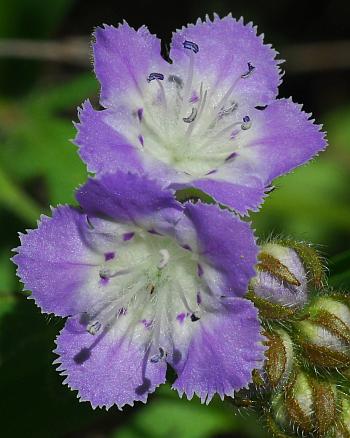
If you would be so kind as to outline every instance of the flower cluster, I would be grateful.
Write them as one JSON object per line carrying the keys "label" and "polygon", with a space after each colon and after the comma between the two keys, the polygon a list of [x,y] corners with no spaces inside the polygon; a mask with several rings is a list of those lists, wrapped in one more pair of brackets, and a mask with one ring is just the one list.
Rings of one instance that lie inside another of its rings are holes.
{"label": "flower cluster", "polygon": [[327,283],[323,260],[312,246],[305,243],[279,239],[263,245],[258,256],[257,275],[252,280],[249,287],[249,296],[259,309],[267,347],[265,365],[262,371],[256,371],[249,389],[239,391],[235,399],[236,406],[253,406],[265,421],[273,437],[284,438],[299,436],[314,438],[337,438],[350,436],[349,406],[350,400],[349,382],[350,372],[350,296],[349,292],[333,290]]}
{"label": "flower cluster", "polygon": [[[186,27],[174,33],[170,53],[171,63],[161,57],[159,40],[144,27],[135,30],[124,23],[117,27],[107,26],[96,29],[94,47],[95,72],[101,84],[101,110],[95,110],[87,100],[80,110],[75,142],[88,171],[96,174],[77,190],[78,207],[60,206],[53,210],[51,218],[42,217],[37,229],[21,236],[21,244],[14,259],[21,279],[42,311],[67,318],[65,326],[57,339],[57,362],[68,386],[78,391],[80,399],[90,401],[93,407],[132,404],[136,401],[146,401],[148,394],[165,381],[167,366],[171,366],[178,375],[172,387],[189,398],[195,394],[208,403],[215,394],[231,396],[251,382],[253,369],[262,369],[265,349],[256,307],[244,296],[255,273],[258,249],[250,225],[240,217],[258,209],[275,178],[306,162],[325,147],[324,134],[291,99],[276,99],[281,76],[275,51],[256,34],[256,28],[228,16],[222,19],[215,17]],[[305,295],[305,271],[295,256],[291,272],[293,289],[286,286],[289,298],[296,293],[302,303]],[[192,190],[210,197],[213,204],[178,201],[177,192]],[[260,287],[258,294],[275,293],[279,286],[269,274],[260,270],[260,283],[270,281],[271,289]],[[273,254],[268,247],[258,265],[268,264]]]}

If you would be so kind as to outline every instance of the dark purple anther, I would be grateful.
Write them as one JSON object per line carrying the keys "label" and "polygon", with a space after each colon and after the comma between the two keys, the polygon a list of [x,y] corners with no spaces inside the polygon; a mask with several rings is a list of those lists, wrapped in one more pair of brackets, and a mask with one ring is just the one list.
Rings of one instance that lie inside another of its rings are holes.
{"label": "dark purple anther", "polygon": [[253,66],[249,61],[248,63],[248,71],[241,75],[241,79],[242,78],[244,79],[249,77],[252,73],[255,68],[255,66]]}
{"label": "dark purple anther", "polygon": [[123,236],[123,241],[128,241],[132,239],[134,237],[135,233],[133,232],[128,232],[127,234],[126,232]]}
{"label": "dark purple anther", "polygon": [[210,175],[216,173],[217,171],[217,169],[214,169],[206,173],[206,175]]}
{"label": "dark purple anther", "polygon": [[241,125],[241,129],[244,130],[248,130],[251,126],[252,124],[249,116],[244,116],[243,119],[243,123]]}
{"label": "dark purple anther", "polygon": [[142,135],[139,135],[138,138],[139,141],[142,146],[144,146],[144,139]]}
{"label": "dark purple anther", "polygon": [[197,115],[197,109],[193,107],[191,111],[191,114],[188,116],[183,118],[183,121],[186,123],[192,123],[195,119]]}
{"label": "dark purple anther", "polygon": [[185,249],[185,250],[192,251],[192,248],[187,244],[185,244],[181,246]]}
{"label": "dark purple anther", "polygon": [[152,72],[154,73],[152,73],[148,76],[147,81],[150,82],[153,80],[162,80],[164,79],[164,75],[160,73]]}
{"label": "dark purple anther", "polygon": [[153,320],[149,320],[149,321],[145,319],[144,319],[141,321],[146,329],[149,329],[151,327],[153,322],[151,321]]}
{"label": "dark purple anther", "polygon": [[137,111],[137,116],[140,122],[142,121],[143,115],[143,108],[139,108]]}
{"label": "dark purple anther", "polygon": [[111,260],[114,259],[115,255],[115,253],[113,252],[107,252],[109,253],[105,253],[105,261]]}
{"label": "dark purple anther", "polygon": [[147,231],[150,233],[150,234],[162,236],[162,234],[153,229],[151,229]]}
{"label": "dark purple anther", "polygon": [[199,291],[197,294],[196,300],[197,298],[197,304],[200,305],[202,301],[201,296]]}
{"label": "dark purple anther", "polygon": [[229,161],[236,157],[238,154],[236,152],[232,152],[225,160],[225,161]]}
{"label": "dark purple anther", "polygon": [[195,43],[191,41],[185,40],[183,43],[184,48],[187,49],[191,50],[195,53],[198,53],[199,49],[199,46]]}

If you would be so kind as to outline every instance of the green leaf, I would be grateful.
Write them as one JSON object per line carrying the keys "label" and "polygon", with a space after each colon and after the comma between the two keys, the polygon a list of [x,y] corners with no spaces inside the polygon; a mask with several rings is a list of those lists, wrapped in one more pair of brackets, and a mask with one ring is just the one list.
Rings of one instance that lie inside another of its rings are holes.
{"label": "green leaf", "polygon": [[[27,185],[35,178],[42,178],[41,189],[46,205],[67,202],[74,202],[74,188],[83,182],[86,177],[85,165],[79,159],[76,148],[69,140],[75,136],[75,130],[71,122],[72,117],[76,119],[76,107],[87,97],[95,94],[97,90],[97,85],[93,75],[84,75],[71,82],[60,86],[54,89],[37,91],[19,103],[0,102],[0,113],[4,138],[0,147],[0,160],[5,170],[20,182]],[[65,115],[65,111],[72,115],[69,120]]]}
{"label": "green leaf", "polygon": [[134,416],[129,424],[119,430],[112,436],[116,438],[137,438],[141,437],[158,438],[168,437],[177,438],[202,438],[209,437],[214,433],[223,433],[235,429],[235,418],[233,412],[227,409],[223,403],[221,403],[221,409],[216,407],[202,405],[196,400],[191,401],[176,399],[159,399],[154,401]]}
{"label": "green leaf", "polygon": [[[101,410],[94,411],[88,403],[80,403],[74,393],[67,387],[62,385],[62,379],[56,371],[52,363],[56,356],[51,352],[54,348],[54,338],[62,326],[62,322],[41,314],[32,301],[25,300],[23,296],[19,294],[10,296],[0,296],[0,390],[3,395],[0,399],[1,425],[1,435],[5,437],[17,437],[24,436],[40,438],[55,438],[62,437],[69,433],[91,425],[95,422],[118,415],[118,410],[111,410],[109,414]],[[11,301],[11,308],[1,314],[1,310],[6,299]]]}
{"label": "green leaf", "polygon": [[340,254],[334,257],[330,260],[329,265],[330,274],[329,283],[334,287],[339,288],[346,289],[350,290],[350,250]]}
{"label": "green leaf", "polygon": [[34,224],[40,214],[40,210],[37,204],[24,192],[12,181],[10,179],[0,167],[0,205],[5,206],[16,214],[29,224]]}

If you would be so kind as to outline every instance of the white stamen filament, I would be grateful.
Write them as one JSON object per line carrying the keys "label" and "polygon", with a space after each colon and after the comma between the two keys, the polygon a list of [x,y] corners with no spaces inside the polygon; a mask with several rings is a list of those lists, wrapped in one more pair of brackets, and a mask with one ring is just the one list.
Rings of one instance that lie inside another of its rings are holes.
{"label": "white stamen filament", "polygon": [[189,64],[188,69],[187,76],[183,93],[182,99],[182,103],[180,109],[178,118],[178,122],[179,122],[185,109],[186,105],[188,105],[188,103],[190,99],[190,95],[192,87],[194,68],[194,58],[195,54],[191,51],[189,55]]}
{"label": "white stamen filament", "polygon": [[159,252],[162,258],[161,259],[160,263],[158,264],[158,268],[161,269],[162,269],[168,264],[170,257],[170,255],[167,249],[161,249]]}

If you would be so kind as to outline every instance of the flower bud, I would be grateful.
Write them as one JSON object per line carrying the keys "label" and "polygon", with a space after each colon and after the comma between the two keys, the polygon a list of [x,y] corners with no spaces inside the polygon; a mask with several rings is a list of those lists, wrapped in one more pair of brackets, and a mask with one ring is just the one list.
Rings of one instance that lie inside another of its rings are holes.
{"label": "flower bud", "polygon": [[326,282],[326,277],[324,264],[325,262],[316,249],[312,245],[305,242],[300,242],[289,239],[274,242],[281,244],[294,250],[298,255],[302,262],[305,269],[307,273],[308,281],[309,285],[317,289],[322,288]]}
{"label": "flower bud", "polygon": [[334,433],[331,438],[350,438],[350,398],[345,395],[341,395],[339,403],[339,408],[340,414],[338,414],[338,419]]}
{"label": "flower bud", "polygon": [[267,339],[266,344],[269,347],[265,354],[266,356],[265,369],[267,384],[273,389],[285,384],[288,379],[292,369],[294,359],[293,344],[291,339],[285,330],[277,329],[277,330],[265,332],[265,335]]}
{"label": "flower bud", "polygon": [[275,396],[272,402],[272,416],[275,423],[283,432],[291,433],[296,429],[300,431],[301,435],[310,434],[321,437],[329,433],[338,419],[337,404],[337,391],[335,385],[328,382],[316,379],[300,371],[296,371],[285,390]]}
{"label": "flower bud", "polygon": [[298,321],[294,323],[299,332],[299,341],[304,351],[306,358],[314,365],[324,367],[328,367],[345,368],[350,366],[350,310],[348,305],[331,296],[318,297],[315,302],[306,309],[309,315],[307,319],[302,321]]}
{"label": "flower bud", "polygon": [[259,309],[262,317],[270,319],[287,319],[291,317],[297,309],[303,306],[307,300],[307,275],[301,259],[295,250],[280,244],[269,243],[262,246],[258,256],[257,275],[251,282],[250,289],[248,296],[255,304]]}

